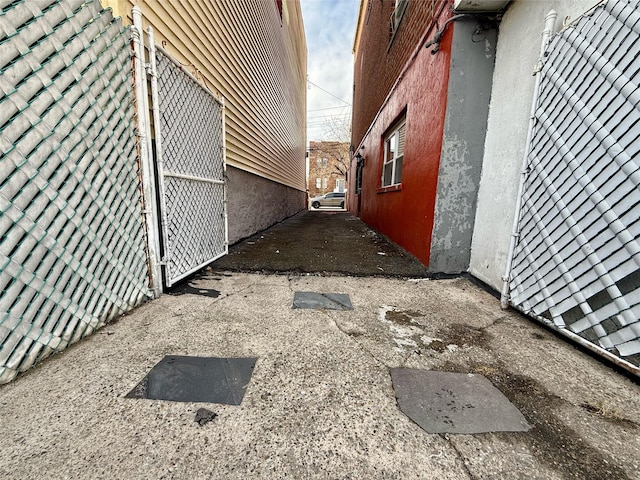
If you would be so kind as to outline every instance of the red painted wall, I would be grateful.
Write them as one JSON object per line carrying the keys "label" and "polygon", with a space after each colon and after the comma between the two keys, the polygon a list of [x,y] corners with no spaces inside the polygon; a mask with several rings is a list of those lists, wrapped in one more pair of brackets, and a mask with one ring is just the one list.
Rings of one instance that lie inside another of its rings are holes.
{"label": "red painted wall", "polygon": [[[431,55],[430,49],[422,48],[391,92],[360,144],[356,144],[357,151],[365,157],[361,198],[354,194],[348,200],[348,207],[351,212],[358,214],[358,199],[360,203],[360,217],[368,224],[413,254],[428,266],[433,223],[439,163],[444,129],[452,34],[454,25],[450,25],[442,40],[439,53]],[[401,187],[394,191],[380,189],[383,160],[383,135],[406,108],[406,139]],[[437,23],[441,26],[451,14],[450,8],[443,8]],[[352,167],[349,177],[349,190],[355,193],[355,168]],[[356,98],[354,102],[354,118],[365,100]],[[431,39],[436,31],[432,27],[425,38]]]}

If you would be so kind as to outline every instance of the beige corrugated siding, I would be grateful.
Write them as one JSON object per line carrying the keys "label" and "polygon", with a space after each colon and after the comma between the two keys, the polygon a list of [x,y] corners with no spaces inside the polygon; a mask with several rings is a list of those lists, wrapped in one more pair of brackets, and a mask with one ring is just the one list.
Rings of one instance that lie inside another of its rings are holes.
{"label": "beige corrugated siding", "polygon": [[130,20],[132,7],[136,5],[142,10],[145,26],[152,25],[157,42],[213,90],[225,98],[227,109],[227,160],[230,165],[300,190],[305,190],[306,43],[299,0],[284,0],[283,16],[281,21],[275,0],[198,0],[180,1],[136,0],[103,0],[103,4],[114,9],[114,13]]}

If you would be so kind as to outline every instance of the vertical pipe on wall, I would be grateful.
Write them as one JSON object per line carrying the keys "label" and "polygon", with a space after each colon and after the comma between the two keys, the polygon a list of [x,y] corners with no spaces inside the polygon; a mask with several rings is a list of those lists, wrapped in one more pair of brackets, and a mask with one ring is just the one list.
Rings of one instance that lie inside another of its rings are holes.
{"label": "vertical pipe on wall", "polygon": [[[149,73],[151,88],[151,101],[152,107],[155,142],[155,164],[157,168],[157,172],[153,169],[154,165],[150,161],[151,173],[156,174],[161,179],[164,171],[163,154],[163,139],[161,127],[162,123],[161,121],[160,104],[158,94],[158,76],[157,67],[156,48],[153,28],[149,26],[147,29],[147,34],[149,45]],[[159,210],[158,202],[158,197],[164,199],[163,181],[156,182],[154,177],[152,184],[153,189],[152,192],[153,210],[156,215],[159,213],[161,219],[153,221],[157,229],[160,224],[160,230],[164,235],[167,230],[166,225],[166,209]],[[162,278],[161,266],[162,262],[160,245],[158,243],[157,248],[159,257],[158,268],[158,279]],[[156,238],[159,240],[161,233],[156,230]],[[167,244],[166,235],[164,241],[165,249]],[[156,184],[157,185],[159,196],[155,191]]]}
{"label": "vertical pipe on wall", "polygon": [[531,111],[527,136],[521,171],[518,193],[516,199],[515,213],[511,238],[508,253],[501,297],[501,307],[504,309],[508,308],[510,297],[509,289],[510,285],[512,264],[517,240],[520,233],[520,215],[524,186],[528,173],[528,161],[530,150],[530,145],[532,138],[536,121],[535,116],[540,85],[540,77],[539,73],[542,67],[542,59],[554,29],[557,13],[555,10],[551,10],[545,18],[544,30],[542,36],[539,59],[534,70],[535,79]]}
{"label": "vertical pipe on wall", "polygon": [[224,182],[223,187],[223,198],[224,220],[225,244],[225,254],[228,254],[229,239],[228,218],[228,197],[227,192],[228,184],[227,173],[226,150],[226,105],[224,99],[224,97],[220,96],[221,110],[222,134],[222,144],[221,146],[223,162],[223,178]]}
{"label": "vertical pipe on wall", "polygon": [[138,145],[139,150],[144,210],[147,239],[148,263],[150,282],[150,287],[155,297],[159,296],[162,291],[162,285],[160,272],[158,231],[155,219],[155,194],[154,175],[150,147],[150,133],[147,95],[146,90],[146,78],[142,23],[142,11],[137,7],[132,7],[132,13],[133,21],[132,34],[134,46],[134,65],[136,110]]}

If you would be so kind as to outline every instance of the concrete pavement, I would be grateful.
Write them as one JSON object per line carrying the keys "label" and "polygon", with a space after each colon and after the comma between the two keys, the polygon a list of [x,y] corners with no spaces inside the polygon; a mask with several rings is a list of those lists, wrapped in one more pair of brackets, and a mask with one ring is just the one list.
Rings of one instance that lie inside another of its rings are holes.
{"label": "concrete pavement", "polygon": [[[296,479],[499,479],[640,478],[640,390],[637,384],[513,311],[502,311],[496,299],[466,279],[438,280],[339,276],[250,274],[209,269],[191,284],[197,287],[182,295],[166,295],[139,308],[0,389],[0,478],[257,479],[291,478]],[[467,435],[428,434],[402,414],[396,404],[388,368],[400,366],[484,374],[519,408],[533,428],[528,432]],[[167,354],[184,355],[258,357],[257,365],[241,406],[173,402],[124,398],[151,368]],[[349,293],[354,309],[349,312],[291,309],[294,291]],[[196,411],[203,406],[219,415],[202,427],[195,421]],[[219,291],[218,298],[196,294],[200,288]]]}
{"label": "concrete pavement", "polygon": [[[513,479],[632,479],[640,477],[640,394],[639,385],[513,311],[500,311],[498,300],[466,279],[428,280],[428,273],[415,259],[345,212],[304,212],[231,248],[230,254],[175,291],[141,307],[0,389],[0,478],[106,478],[245,479],[250,478],[337,479],[480,478]],[[396,367],[483,374],[522,412],[532,429],[521,433],[428,434],[405,416],[397,405],[389,371]],[[259,357],[241,406],[124,398],[165,355],[216,357]],[[354,310],[344,311],[291,309],[295,291],[349,294]],[[201,426],[200,407],[218,415]]]}

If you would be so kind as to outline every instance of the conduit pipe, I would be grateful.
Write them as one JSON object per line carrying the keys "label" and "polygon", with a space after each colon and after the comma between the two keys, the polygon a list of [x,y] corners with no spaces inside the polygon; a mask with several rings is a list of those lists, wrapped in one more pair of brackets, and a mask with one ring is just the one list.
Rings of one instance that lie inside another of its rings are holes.
{"label": "conduit pipe", "polygon": [[530,146],[536,121],[535,116],[538,99],[541,77],[539,73],[541,70],[543,57],[554,29],[557,13],[555,10],[551,10],[546,16],[542,38],[539,58],[534,71],[535,78],[532,103],[531,112],[521,171],[519,186],[516,201],[514,220],[508,253],[501,297],[501,308],[506,309],[509,307],[510,295],[509,291],[511,278],[511,273],[515,248],[520,234],[520,216],[524,187],[528,174],[528,160],[530,152]]}
{"label": "conduit pipe", "polygon": [[[155,169],[153,163],[150,163],[151,171],[152,175],[157,175],[161,181],[153,180],[152,200],[153,204],[153,210],[160,218],[154,222],[156,238],[159,239],[164,235],[163,241],[166,249],[168,242],[166,237],[167,225],[165,210],[160,208],[158,204],[158,199],[164,199],[165,193],[163,189],[164,183],[163,179],[164,173],[164,161],[163,152],[164,140],[161,127],[162,122],[161,120],[160,103],[158,95],[158,74],[157,65],[156,46],[153,28],[150,25],[147,29],[147,36],[149,44],[149,68],[148,73],[150,78],[151,92],[151,108],[153,116],[153,120],[155,141]],[[157,245],[158,257],[158,275],[161,280],[162,277],[161,265],[167,264],[159,244]],[[145,96],[148,102],[148,96]],[[160,227],[158,231],[158,224]]]}
{"label": "conduit pipe", "polygon": [[439,52],[440,47],[440,43],[449,24],[453,23],[453,22],[464,18],[481,19],[486,20],[491,17],[474,14],[461,13],[463,14],[457,14],[453,16],[446,20],[440,30],[436,29],[436,32],[433,38],[429,41],[425,43],[424,47],[428,48],[433,45],[435,45],[433,49],[431,50],[431,54],[434,55]]}
{"label": "conduit pipe", "polygon": [[150,144],[150,124],[146,84],[146,71],[142,22],[142,12],[136,5],[132,10],[133,25],[132,30],[132,36],[134,47],[134,83],[136,103],[136,110],[137,130],[143,198],[143,209],[147,238],[147,261],[149,273],[150,285],[154,297],[158,297],[162,292],[162,284],[159,258],[160,252],[157,225],[155,217],[155,183]]}

